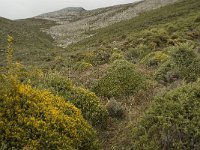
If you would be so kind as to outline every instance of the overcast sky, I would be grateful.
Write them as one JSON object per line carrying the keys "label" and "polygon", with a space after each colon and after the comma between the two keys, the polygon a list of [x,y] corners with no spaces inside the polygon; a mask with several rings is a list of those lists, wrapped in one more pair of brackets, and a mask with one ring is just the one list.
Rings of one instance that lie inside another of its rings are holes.
{"label": "overcast sky", "polygon": [[0,0],[0,16],[3,17],[11,19],[18,19],[32,17],[40,14],[57,10],[68,7],[82,7],[86,9],[93,9],[103,7],[120,4],[130,3],[138,0]]}

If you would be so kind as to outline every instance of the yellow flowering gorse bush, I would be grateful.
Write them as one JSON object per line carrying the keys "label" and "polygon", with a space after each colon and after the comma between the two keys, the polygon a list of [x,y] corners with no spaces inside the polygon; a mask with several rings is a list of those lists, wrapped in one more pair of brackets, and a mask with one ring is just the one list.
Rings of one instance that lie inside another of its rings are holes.
{"label": "yellow flowering gorse bush", "polygon": [[[1,69],[0,80],[0,142],[0,149],[65,149],[69,150],[80,149],[85,149],[92,150],[98,148],[95,131],[93,129],[86,121],[82,116],[81,111],[72,104],[68,102],[62,98],[53,94],[47,90],[33,88],[31,81],[29,81],[30,79],[34,80],[39,78],[43,74],[39,70],[31,68],[27,68],[22,65],[18,63],[13,63],[12,58],[12,54],[9,49],[7,55],[11,55],[11,56],[7,56],[8,61],[7,65]],[[13,39],[10,37],[8,37],[8,45],[11,45]],[[34,72],[30,73],[32,69]]]}
{"label": "yellow flowering gorse bush", "polygon": [[1,76],[0,79],[1,84],[0,89],[0,117],[1,115],[0,127],[1,131],[0,140],[7,144],[8,147],[13,147],[17,148],[30,147],[38,149],[47,148],[54,149],[58,149],[70,147],[75,148],[92,148],[95,140],[95,133],[91,126],[84,120],[79,110],[73,105],[67,102],[63,99],[50,93],[49,91],[44,90],[40,90],[34,89],[29,85],[22,84],[6,76]]}

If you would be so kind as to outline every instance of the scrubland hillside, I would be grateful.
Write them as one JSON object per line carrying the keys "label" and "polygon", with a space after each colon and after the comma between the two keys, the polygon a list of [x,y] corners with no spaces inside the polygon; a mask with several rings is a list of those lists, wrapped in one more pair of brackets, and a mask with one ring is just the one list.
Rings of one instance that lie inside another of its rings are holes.
{"label": "scrubland hillside", "polygon": [[110,150],[135,150],[187,149],[196,150],[200,149],[200,79],[200,5],[200,0],[182,0],[182,1],[143,13],[129,20],[119,22],[104,28],[94,30],[95,35],[63,48],[57,47],[52,37],[41,31],[56,25],[54,21],[38,19],[31,19],[12,21],[0,17],[0,44],[1,73],[0,78],[0,145],[1,149],[67,149],[93,150],[97,149]]}
{"label": "scrubland hillside", "polygon": [[171,3],[177,2],[179,0],[137,0],[137,1],[133,3],[114,6],[102,8],[91,10],[85,10],[84,8],[76,7],[78,8],[74,7],[67,8],[53,12],[48,13],[40,15],[34,18],[36,18],[57,21],[58,25],[52,27],[45,31],[53,37],[53,38],[60,47],[66,47],[71,44],[82,40],[88,37],[90,37],[94,35],[96,30],[103,27],[106,27],[113,24],[121,21],[130,19],[134,17],[143,12],[162,7]]}

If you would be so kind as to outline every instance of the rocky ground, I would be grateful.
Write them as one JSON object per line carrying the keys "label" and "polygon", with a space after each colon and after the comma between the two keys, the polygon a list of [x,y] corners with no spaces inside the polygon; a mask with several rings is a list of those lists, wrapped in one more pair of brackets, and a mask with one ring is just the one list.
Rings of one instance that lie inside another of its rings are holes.
{"label": "rocky ground", "polygon": [[138,1],[134,3],[114,6],[92,10],[86,10],[83,8],[78,8],[80,7],[74,8],[72,7],[63,9],[55,12],[48,13],[35,17],[36,18],[52,20],[57,21],[58,25],[52,27],[48,30],[44,30],[53,37],[59,46],[63,47],[67,47],[70,44],[75,43],[77,42],[93,35],[90,31],[92,31],[118,22],[132,18],[145,11],[158,8],[169,4],[177,1],[179,0],[141,0],[143,1]]}

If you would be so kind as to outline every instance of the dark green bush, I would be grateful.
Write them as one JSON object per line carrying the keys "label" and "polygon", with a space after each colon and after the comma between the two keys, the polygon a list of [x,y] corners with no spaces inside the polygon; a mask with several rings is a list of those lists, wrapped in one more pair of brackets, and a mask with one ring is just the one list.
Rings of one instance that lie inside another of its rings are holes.
{"label": "dark green bush", "polygon": [[111,55],[109,52],[110,51],[104,50],[98,50],[93,53],[95,54],[93,58],[93,63],[91,64],[97,65],[101,65],[109,62]]}
{"label": "dark green bush", "polygon": [[138,90],[140,89],[143,84],[145,79],[144,78],[135,68],[133,64],[125,60],[116,60],[111,66],[108,70],[108,73],[102,78],[101,78],[93,88],[93,90],[96,94],[107,97],[116,97],[127,96],[133,94]]}
{"label": "dark green bush", "polygon": [[171,59],[162,65],[157,71],[155,75],[156,80],[163,82],[167,82],[170,80],[166,79],[166,75],[171,74],[176,74],[175,76],[188,82],[196,81],[197,79],[200,75],[200,59],[197,53],[195,53],[195,51],[192,46],[187,43],[186,44],[182,44],[179,46],[175,46],[171,48],[171,53],[172,51],[171,58]]}
{"label": "dark green bush", "polygon": [[180,74],[178,70],[176,70],[175,65],[171,60],[169,60],[167,61],[159,67],[157,71],[156,70],[155,78],[157,81],[163,84],[169,84],[180,79]]}
{"label": "dark green bush", "polygon": [[98,49],[96,50],[88,50],[82,51],[75,53],[72,55],[71,54],[71,58],[72,58],[74,62],[83,62],[91,64],[95,66],[96,65],[101,65],[109,62],[110,60],[111,54],[111,50],[103,49]]}
{"label": "dark green bush", "polygon": [[172,54],[172,61],[176,64],[176,68],[180,73],[181,77],[187,81],[194,81],[199,77],[200,73],[200,58],[199,58],[197,53],[195,53],[194,49],[188,44],[182,44],[182,45],[175,47],[174,48],[174,52]]}
{"label": "dark green bush", "polygon": [[163,94],[156,98],[152,105],[146,113],[140,122],[136,126],[133,131],[133,149],[144,149],[148,150],[150,149],[154,150],[167,149],[185,149],[196,150],[200,148],[200,108],[200,81],[192,84],[185,85],[173,91],[168,92]]}

